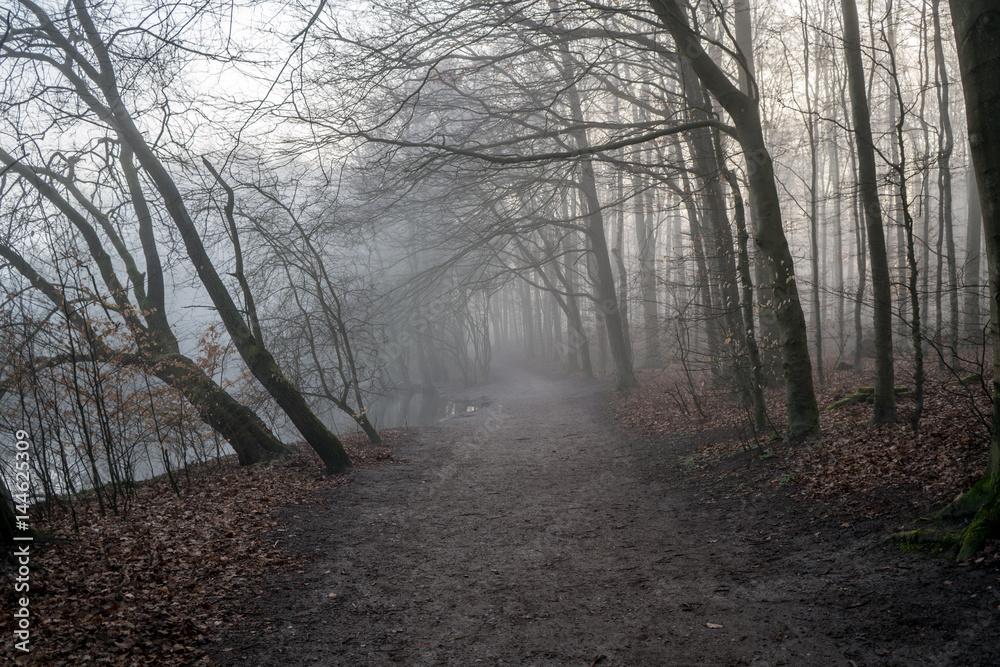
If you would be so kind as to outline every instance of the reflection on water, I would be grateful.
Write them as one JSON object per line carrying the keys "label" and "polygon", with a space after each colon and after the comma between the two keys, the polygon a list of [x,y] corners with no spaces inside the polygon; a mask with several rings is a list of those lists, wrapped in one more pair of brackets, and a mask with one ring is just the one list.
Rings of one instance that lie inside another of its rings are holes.
{"label": "reflection on water", "polygon": [[444,398],[434,389],[414,389],[383,397],[372,405],[369,410],[377,429],[430,425],[448,417],[475,411],[478,407],[464,401],[457,401]]}

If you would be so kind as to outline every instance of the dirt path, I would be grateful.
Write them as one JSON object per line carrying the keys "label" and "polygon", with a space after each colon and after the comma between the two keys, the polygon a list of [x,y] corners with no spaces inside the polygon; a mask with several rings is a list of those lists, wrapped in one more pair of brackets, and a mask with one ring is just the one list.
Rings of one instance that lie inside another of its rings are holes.
{"label": "dirt path", "polygon": [[[857,537],[852,540],[818,534],[782,545],[768,541],[754,525],[755,508],[729,514],[692,499],[691,491],[653,480],[604,415],[605,384],[553,378],[528,371],[510,371],[474,395],[483,407],[418,431],[417,440],[396,452],[402,463],[353,472],[353,483],[334,490],[322,503],[289,511],[288,546],[317,556],[300,571],[276,574],[259,601],[260,623],[244,629],[217,659],[234,664],[267,665],[841,665],[997,664],[997,653],[979,655],[996,637],[996,598],[989,573],[973,576],[944,563],[899,565]],[[935,610],[912,594],[923,586],[941,587],[941,567],[956,570],[954,588],[933,597],[936,601],[979,599],[965,609]],[[829,546],[847,541],[854,552]]]}

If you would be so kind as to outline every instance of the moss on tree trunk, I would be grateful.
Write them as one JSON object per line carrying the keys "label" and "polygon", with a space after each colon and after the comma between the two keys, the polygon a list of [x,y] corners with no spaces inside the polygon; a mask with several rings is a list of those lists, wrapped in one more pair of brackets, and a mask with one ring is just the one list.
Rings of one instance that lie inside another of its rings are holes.
{"label": "moss on tree trunk", "polygon": [[[1000,380],[1000,271],[1000,117],[995,113],[1000,104],[1000,0],[951,0],[950,4],[964,91],[971,151],[983,214],[989,275],[994,376],[992,429],[987,467],[983,476],[974,486],[938,514],[941,519],[972,519],[967,527],[937,535],[942,544],[961,542],[957,558],[964,560],[974,555],[991,536],[1000,533]],[[901,542],[914,542],[926,538],[922,531],[912,531],[895,536]]]}

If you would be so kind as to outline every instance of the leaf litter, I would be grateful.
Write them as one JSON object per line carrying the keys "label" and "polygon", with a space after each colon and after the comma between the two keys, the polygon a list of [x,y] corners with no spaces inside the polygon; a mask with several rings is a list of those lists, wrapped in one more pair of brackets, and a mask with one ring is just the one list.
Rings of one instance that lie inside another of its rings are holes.
{"label": "leaf litter", "polygon": [[[74,665],[182,665],[211,664],[205,649],[254,611],[252,600],[262,595],[261,580],[270,571],[302,567],[302,555],[290,555],[283,550],[286,530],[276,518],[279,509],[308,502],[317,492],[350,482],[350,476],[324,474],[321,460],[302,443],[291,456],[249,467],[239,467],[234,456],[198,465],[177,473],[182,493],[176,496],[165,476],[140,484],[128,514],[100,516],[96,503],[81,499],[75,504],[79,531],[74,531],[69,510],[58,510],[32,524],[48,537],[31,544],[30,603],[30,653],[20,655],[15,664]],[[348,436],[343,443],[356,466],[377,465],[392,460],[392,445],[405,436],[403,431],[383,431],[384,445],[371,445],[360,437]],[[0,608],[15,609],[14,585],[2,586]],[[0,616],[0,632],[9,637],[14,631],[12,614]],[[13,581],[12,563],[0,561],[0,577]]]}
{"label": "leaf litter", "polygon": [[[705,483],[721,485],[731,495],[763,496],[777,490],[800,499],[826,519],[834,519],[849,527],[858,519],[925,519],[975,483],[985,471],[990,436],[987,422],[992,412],[992,399],[985,390],[992,377],[963,384],[953,374],[931,369],[926,383],[923,416],[915,433],[907,422],[914,405],[912,398],[897,398],[898,422],[886,424],[870,424],[871,404],[853,402],[833,409],[828,407],[870,383],[871,368],[864,375],[841,369],[828,373],[826,386],[816,386],[822,432],[820,439],[788,444],[772,432],[783,430],[786,417],[783,387],[764,391],[772,430],[755,434],[750,427],[747,409],[738,407],[729,389],[712,387],[710,382],[695,383],[700,392],[695,403],[685,377],[669,372],[640,373],[640,388],[615,394],[611,400],[615,421],[628,431],[664,446],[688,444],[677,448],[677,465]],[[897,382],[906,381],[908,369],[897,365]],[[987,561],[996,558],[997,543],[987,547]]]}

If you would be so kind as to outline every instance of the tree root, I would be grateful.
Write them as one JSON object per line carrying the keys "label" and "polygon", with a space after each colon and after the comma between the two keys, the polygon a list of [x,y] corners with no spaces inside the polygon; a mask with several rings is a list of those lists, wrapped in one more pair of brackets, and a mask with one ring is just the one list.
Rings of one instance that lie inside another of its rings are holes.
{"label": "tree root", "polygon": [[1000,527],[1000,494],[994,488],[988,499],[974,516],[972,522],[965,530],[965,538],[958,555],[958,560],[966,560],[970,558],[982,548],[987,539],[997,534]]}
{"label": "tree root", "polygon": [[[871,404],[874,400],[874,386],[860,386],[855,392],[840,399],[830,405],[825,409],[832,410],[847,405],[860,404],[867,403]],[[914,396],[913,392],[906,385],[896,385],[894,388],[896,398],[910,398]]]}
{"label": "tree root", "polygon": [[[985,502],[980,501],[979,506],[968,526],[952,530],[938,529],[921,529],[892,534],[886,539],[900,545],[935,545],[944,550],[958,550],[957,561],[967,561],[981,550],[987,540],[1000,534],[1000,495],[986,483],[982,490],[977,490],[978,484],[938,515],[940,519],[947,511],[958,512],[952,508],[967,496],[974,495],[977,499],[987,495]],[[960,503],[959,508],[965,513],[972,504],[972,500]]]}
{"label": "tree root", "polygon": [[937,514],[935,518],[945,520],[967,520],[976,515],[990,497],[990,484],[988,479],[985,475],[974,485]]}
{"label": "tree root", "polygon": [[965,529],[948,530],[938,529],[919,529],[910,531],[895,533],[889,536],[887,540],[900,545],[920,546],[935,545],[943,549],[954,549],[963,543]]}

